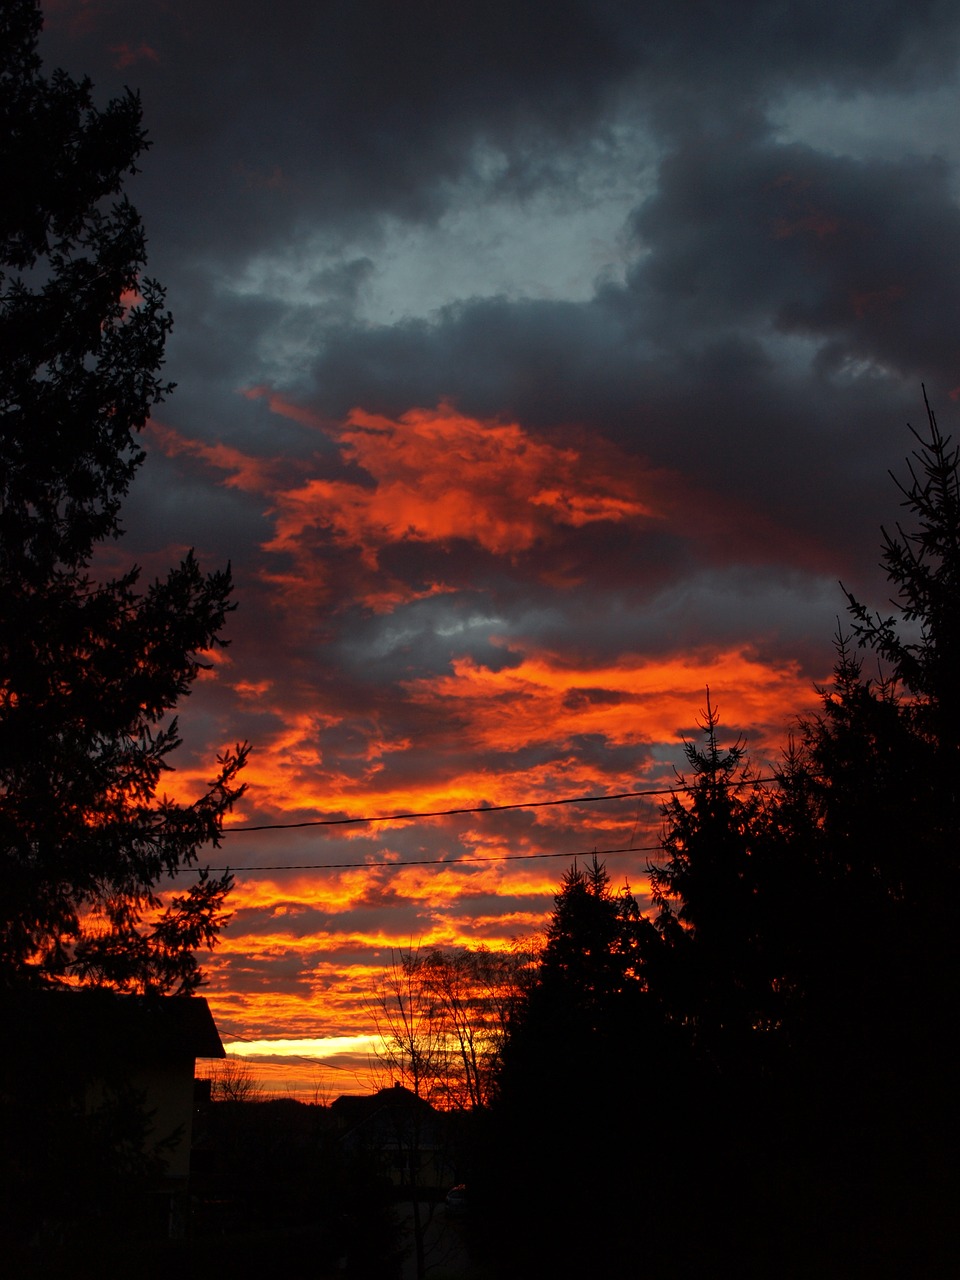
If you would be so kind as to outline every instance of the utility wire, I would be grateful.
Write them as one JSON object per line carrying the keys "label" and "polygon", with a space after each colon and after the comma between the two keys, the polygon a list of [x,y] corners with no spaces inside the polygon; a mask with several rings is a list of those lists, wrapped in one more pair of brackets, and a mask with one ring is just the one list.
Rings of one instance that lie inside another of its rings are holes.
{"label": "utility wire", "polygon": [[[407,860],[400,862],[366,863],[345,862],[335,863],[309,864],[258,865],[239,868],[224,867],[207,867],[207,871],[219,873],[230,872],[241,875],[251,872],[305,870],[329,870],[340,869],[378,871],[391,871],[413,866],[440,865],[450,867],[465,863],[499,863],[504,861],[585,857],[633,852],[656,852],[661,846],[638,846],[631,845],[619,848],[596,849],[574,853],[558,852],[465,856],[449,859],[442,858]],[[193,867],[182,867],[176,871],[191,871]]]}
{"label": "utility wire", "polygon": [[[452,859],[440,858],[409,860],[392,863],[374,863],[338,862],[299,864],[260,864],[238,868],[228,866],[206,867],[207,871],[221,874],[228,872],[243,876],[251,872],[334,870],[394,871],[413,866],[441,865],[450,867],[463,863],[493,863],[528,860],[587,857],[595,853],[604,856],[633,852],[657,852],[661,846],[633,846],[632,841],[636,828],[635,821],[630,845],[618,848],[584,851],[572,854],[560,852],[465,856]],[[323,819],[299,823],[230,828],[222,833],[257,831],[397,820],[402,819],[411,820],[441,816],[492,812],[631,798],[672,795],[693,790],[695,784],[683,784],[678,786],[593,796],[567,797],[546,801],[519,802],[503,805],[337,819]],[[721,784],[732,788],[778,782],[777,778],[773,776],[727,781]],[[173,869],[172,874],[177,875],[194,869],[186,866]]]}
{"label": "utility wire", "polygon": [[[319,819],[297,822],[228,827],[221,832],[221,836],[274,830],[384,822],[498,812],[521,809],[531,809],[572,804],[586,804],[614,800],[675,794],[695,790],[695,784],[682,784],[677,786],[597,795],[566,797],[548,800],[515,802],[497,805],[486,805],[430,811],[415,811],[376,815]],[[730,781],[721,784],[732,788],[777,782],[777,778],[772,776]]]}

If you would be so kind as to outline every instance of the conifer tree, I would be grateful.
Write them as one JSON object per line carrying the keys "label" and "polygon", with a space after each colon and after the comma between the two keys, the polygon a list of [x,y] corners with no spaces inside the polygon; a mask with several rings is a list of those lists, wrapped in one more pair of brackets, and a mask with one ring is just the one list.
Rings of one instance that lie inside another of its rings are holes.
{"label": "conifer tree", "polygon": [[671,796],[663,808],[662,859],[650,865],[651,889],[659,945],[646,949],[644,974],[648,985],[668,1019],[685,1025],[694,1040],[712,1055],[720,1053],[719,1040],[738,1042],[756,1026],[774,1021],[773,980],[775,965],[764,923],[768,794],[747,765],[744,744],[739,740],[724,750],[718,739],[719,715],[707,689],[707,704],[701,718],[705,745],[689,742],[684,749],[692,775],[684,790]]}
{"label": "conifer tree", "polygon": [[[882,533],[882,563],[893,591],[893,613],[872,611],[851,592],[846,593],[859,655],[839,636],[833,684],[822,692],[820,713],[802,724],[808,796],[821,889],[819,911],[832,945],[819,957],[816,1008],[832,1011],[823,1035],[835,1042],[842,1037],[894,1073],[905,1060],[931,1063],[940,1056],[939,1038],[951,1035],[953,1011],[960,996],[960,967],[956,959],[954,908],[960,881],[960,792],[956,775],[960,757],[960,679],[960,453],[942,433],[925,395],[927,433],[911,430],[919,446],[907,461],[907,481],[896,480],[908,518]],[[873,673],[864,659],[874,654]]]}
{"label": "conifer tree", "polygon": [[927,432],[912,431],[918,446],[907,463],[907,480],[898,484],[907,517],[882,534],[882,563],[893,591],[893,611],[872,611],[851,592],[845,592],[859,654],[841,633],[832,684],[822,691],[819,714],[802,722],[801,754],[784,780],[788,783],[784,846],[794,863],[814,872],[800,888],[808,909],[809,927],[801,980],[803,1025],[793,1069],[809,1100],[805,1113],[812,1167],[842,1213],[844,1233],[877,1240],[894,1219],[911,1227],[888,1234],[887,1245],[856,1265],[946,1275],[957,1252],[951,1217],[942,1207],[956,1195],[953,1045],[960,992],[960,968],[956,956],[955,905],[960,882],[960,809],[957,790],[960,615],[960,453],[940,431],[926,397]]}
{"label": "conifer tree", "polygon": [[[655,1081],[675,1065],[665,1054],[653,1008],[646,998],[640,973],[640,937],[648,925],[628,888],[615,891],[603,864],[595,855],[586,866],[570,866],[561,880],[535,977],[517,1003],[504,1046],[493,1123],[494,1134],[480,1179],[489,1220],[505,1242],[506,1275],[633,1274],[623,1269],[634,1245],[615,1230],[598,1232],[591,1216],[579,1210],[580,1187],[614,1224],[637,1209],[641,1163],[622,1159],[626,1141],[624,1109],[643,1090],[643,1080]],[[644,1118],[645,1139],[655,1148],[660,1118]],[[505,1168],[501,1150],[511,1153]],[[529,1232],[529,1221],[537,1222],[537,1232]]]}
{"label": "conifer tree", "polygon": [[93,561],[99,545],[120,535],[120,505],[144,456],[135,436],[169,388],[160,375],[170,321],[162,287],[144,275],[145,239],[139,216],[121,190],[146,146],[138,97],[129,91],[100,110],[94,105],[91,84],[58,71],[45,78],[36,48],[42,21],[34,0],[9,0],[0,13],[0,169],[5,179],[0,211],[0,885],[0,985],[75,977],[128,990],[189,992],[201,979],[193,949],[212,944],[222,923],[230,878],[200,874],[195,884],[162,907],[160,882],[196,860],[201,845],[218,840],[224,815],[243,788],[236,782],[247,748],[224,752],[207,791],[188,806],[165,799],[160,783],[179,740],[174,710],[204,665],[202,654],[217,644],[230,604],[230,570],[204,575],[191,554],[162,578],[142,588],[137,567],[109,581],[98,580]]}
{"label": "conifer tree", "polygon": [[908,480],[904,482],[892,475],[914,527],[906,530],[898,520],[893,533],[882,528],[882,564],[895,593],[893,615],[872,612],[851,593],[847,592],[854,634],[860,647],[873,650],[886,665],[891,682],[909,695],[900,704],[900,712],[915,737],[932,748],[941,819],[948,829],[941,833],[955,836],[960,805],[960,579],[960,449],[941,433],[924,391],[927,425],[927,436],[910,427],[919,446],[907,460]]}

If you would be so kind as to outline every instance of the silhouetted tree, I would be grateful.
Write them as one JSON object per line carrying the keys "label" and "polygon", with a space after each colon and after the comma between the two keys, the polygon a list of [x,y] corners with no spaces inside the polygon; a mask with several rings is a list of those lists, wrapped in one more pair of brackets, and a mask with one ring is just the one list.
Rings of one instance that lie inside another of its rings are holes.
{"label": "silhouetted tree", "polygon": [[847,595],[857,645],[878,655],[878,673],[871,678],[847,641],[840,637],[833,686],[823,691],[819,714],[803,723],[803,744],[809,776],[807,792],[819,844],[818,863],[824,883],[844,920],[831,931],[838,943],[827,985],[849,984],[852,1022],[869,1022],[856,1033],[861,1042],[888,1041],[887,1029],[895,1021],[902,1033],[910,1026],[913,1053],[943,1026],[943,996],[960,997],[953,919],[960,867],[960,808],[957,775],[960,750],[960,454],[941,433],[927,401],[928,435],[912,432],[920,445],[908,461],[909,482],[897,483],[915,527],[883,532],[883,563],[894,592],[895,614],[871,613],[850,591]]}
{"label": "silhouetted tree", "polygon": [[[663,1154],[686,1126],[644,1102],[667,1076],[678,1090],[683,1088],[657,1011],[646,995],[641,970],[642,937],[654,927],[642,918],[636,899],[627,887],[615,892],[604,866],[595,856],[586,867],[572,866],[563,876],[533,982],[517,1003],[503,1051],[497,1098],[480,1165],[478,1197],[483,1223],[496,1222],[490,1241],[500,1241],[497,1275],[640,1274],[633,1241],[617,1228],[642,1202],[641,1184],[651,1167],[634,1156],[637,1142],[656,1153],[657,1178],[663,1176]],[[602,1207],[603,1229],[587,1206]]]}
{"label": "silhouetted tree", "polygon": [[370,1010],[379,1040],[377,1058],[398,1090],[399,1097],[410,1098],[410,1104],[391,1107],[396,1156],[408,1194],[411,1208],[415,1273],[419,1280],[426,1275],[426,1231],[433,1214],[433,1206],[425,1204],[421,1175],[424,1111],[421,1104],[442,1093],[449,1065],[449,1053],[443,1026],[424,984],[422,960],[418,949],[393,953],[390,967],[383,972]]}
{"label": "silhouetted tree", "polygon": [[369,1010],[379,1041],[376,1056],[383,1073],[382,1087],[399,1084],[419,1099],[433,1103],[447,1095],[453,1045],[449,1042],[441,1011],[428,987],[426,954],[414,947],[392,952],[390,965],[383,969],[375,986]]}
{"label": "silhouetted tree", "polygon": [[751,1041],[758,1027],[770,1031],[777,1022],[776,980],[778,967],[766,928],[769,796],[747,765],[743,741],[721,749],[718,738],[719,712],[711,703],[709,691],[701,720],[705,744],[686,743],[685,753],[692,775],[663,806],[662,858],[649,866],[658,943],[645,951],[645,980],[667,1018],[685,1027],[694,1046],[721,1067],[728,1059],[742,1069],[756,1053]]}
{"label": "silhouetted tree", "polygon": [[611,1003],[637,983],[639,959],[636,946],[636,927],[639,917],[636,902],[629,890],[614,894],[606,867],[594,856],[586,869],[575,864],[564,873],[548,928],[540,965],[539,987],[563,991],[563,1004],[585,1020],[585,1025],[597,1028],[609,1014]]}
{"label": "silhouetted tree", "polygon": [[204,665],[202,654],[220,641],[231,590],[229,570],[203,576],[193,556],[141,591],[137,567],[110,581],[97,581],[92,564],[99,543],[120,536],[119,507],[144,456],[135,435],[170,387],[159,377],[170,320],[160,285],[142,275],[146,244],[138,215],[121,190],[146,145],[138,97],[129,92],[100,111],[93,104],[90,82],[57,71],[44,78],[36,48],[42,18],[33,0],[10,0],[0,12],[0,167],[5,179],[0,211],[0,874],[4,889],[0,929],[0,983],[76,977],[125,989],[188,992],[201,980],[193,950],[214,943],[231,877],[200,878],[163,908],[157,890],[162,877],[194,862],[203,843],[217,843],[224,815],[241,791],[236,780],[247,749],[230,750],[220,759],[208,790],[191,805],[173,803],[158,790],[179,736],[171,713]]}
{"label": "silhouetted tree", "polygon": [[883,566],[895,591],[895,615],[872,613],[850,592],[846,593],[858,643],[875,651],[889,666],[893,679],[913,695],[902,709],[917,734],[935,744],[940,761],[938,784],[946,785],[951,803],[956,804],[960,758],[960,562],[960,451],[941,433],[924,391],[924,399],[928,422],[926,438],[911,427],[919,446],[907,460],[909,482],[903,483],[891,474],[903,497],[901,505],[909,511],[917,527],[907,532],[898,521],[894,535],[882,528]]}
{"label": "silhouetted tree", "polygon": [[894,591],[894,614],[872,613],[848,591],[854,638],[877,662],[873,672],[841,633],[832,683],[822,691],[819,712],[801,722],[800,746],[782,773],[774,830],[809,920],[805,945],[797,947],[802,922],[792,920],[795,987],[792,1065],[795,1150],[807,1173],[797,1201],[820,1216],[838,1266],[885,1274],[948,1274],[958,1244],[948,1204],[958,1190],[953,1158],[959,1121],[951,1063],[960,989],[954,918],[960,878],[960,813],[957,802],[958,724],[957,646],[960,641],[960,460],[927,404],[928,430],[908,464],[909,481],[898,485],[912,520],[883,533],[883,563]]}
{"label": "silhouetted tree", "polygon": [[[638,1033],[645,987],[640,973],[641,935],[652,927],[641,916],[636,900],[627,887],[614,893],[605,867],[595,856],[585,869],[575,864],[563,876],[533,980],[516,1004],[503,1053],[500,1091],[503,1098],[527,1089],[542,1096],[552,1089],[564,1092],[570,1073],[586,1074],[602,1062],[609,1067]],[[564,1060],[556,1058],[555,1044],[564,1044]]]}
{"label": "silhouetted tree", "polygon": [[265,1090],[256,1078],[250,1065],[246,1060],[231,1056],[216,1065],[210,1076],[210,1100],[215,1103],[240,1104],[258,1103],[266,1099]]}
{"label": "silhouetted tree", "polygon": [[524,975],[525,958],[520,951],[494,952],[484,948],[435,949],[415,955],[415,977],[432,1019],[440,1030],[444,1061],[443,1071],[437,1073],[435,1096],[438,1106],[463,1111],[477,1110],[488,1105],[506,1031],[508,1014],[520,992]]}
{"label": "silhouetted tree", "polygon": [[[833,680],[787,749],[775,788],[759,784],[739,742],[724,750],[708,692],[703,744],[688,744],[689,788],[664,805],[663,858],[650,868],[654,915],[649,921],[613,902],[602,869],[568,872],[557,898],[537,982],[518,1008],[504,1054],[498,1137],[514,1140],[508,1185],[497,1187],[504,1215],[519,1201],[562,1242],[549,1259],[550,1274],[580,1274],[595,1248],[605,1273],[700,1275],[729,1270],[755,1276],[950,1274],[955,1269],[958,1113],[953,1069],[960,977],[954,917],[960,882],[960,819],[957,772],[960,731],[960,454],[940,432],[928,405],[928,425],[901,491],[915,527],[884,535],[884,564],[896,594],[894,616],[872,614],[848,592],[855,640],[879,659],[875,675],[840,634]],[[569,1212],[568,1187],[584,1188],[616,1218],[618,1206],[646,1203],[653,1227],[638,1250],[597,1238],[593,1222]],[[643,1154],[635,1168],[622,1157],[630,1138],[608,1119],[618,1097],[642,1097]],[[532,1254],[517,1261],[517,1275],[536,1265]]]}

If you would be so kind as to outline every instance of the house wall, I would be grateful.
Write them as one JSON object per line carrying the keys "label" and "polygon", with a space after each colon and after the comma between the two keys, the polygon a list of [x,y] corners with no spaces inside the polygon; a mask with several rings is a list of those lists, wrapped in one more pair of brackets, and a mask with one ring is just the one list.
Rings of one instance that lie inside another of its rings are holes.
{"label": "house wall", "polygon": [[156,1144],[176,1135],[176,1141],[163,1152],[168,1177],[186,1179],[189,1173],[194,1097],[194,1060],[190,1059],[184,1062],[163,1063],[135,1068],[131,1071],[130,1080],[133,1087],[145,1096],[147,1113],[153,1113],[151,1139]]}

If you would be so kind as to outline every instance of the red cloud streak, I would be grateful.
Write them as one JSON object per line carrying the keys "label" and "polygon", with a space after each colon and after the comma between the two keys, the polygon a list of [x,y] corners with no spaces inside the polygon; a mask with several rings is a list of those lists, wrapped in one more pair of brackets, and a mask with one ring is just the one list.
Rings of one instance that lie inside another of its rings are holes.
{"label": "red cloud streak", "polygon": [[[387,697],[360,681],[353,696],[341,696],[337,680],[316,680],[318,616],[342,647],[350,639],[335,619],[351,610],[384,621],[409,604],[475,589],[469,565],[481,560],[509,579],[570,598],[596,535],[636,539],[667,534],[761,563],[773,547],[799,564],[817,564],[822,553],[712,494],[694,494],[680,476],[657,471],[602,441],[558,445],[510,422],[478,421],[444,405],[391,418],[357,410],[335,425],[261,387],[244,392],[304,432],[300,455],[255,456],[229,446],[186,438],[168,425],[151,424],[153,446],[261,508],[269,527],[246,578],[256,584],[263,621],[256,642],[270,648],[259,669],[240,645],[220,653],[194,696],[208,738],[215,723],[228,741],[236,723],[248,724],[255,750],[246,774],[249,789],[231,825],[460,808],[632,790],[673,781],[681,741],[693,723],[708,683],[727,723],[749,733],[757,757],[772,759],[792,714],[812,700],[811,682],[797,664],[764,660],[743,642],[687,653],[631,651],[628,635],[618,656],[601,658],[500,630],[495,608],[482,639],[487,657],[453,649],[428,672],[395,676]],[[235,916],[210,964],[209,998],[227,1036],[293,1040],[368,1035],[372,987],[397,947],[506,945],[543,927],[565,861],[505,861],[508,856],[636,847],[638,852],[610,865],[642,895],[658,822],[656,801],[590,809],[574,806],[439,821],[225,836],[225,849],[209,859],[236,867]],[[193,798],[206,783],[210,768],[186,761],[168,781],[179,799]],[[443,577],[425,578],[401,558],[419,547],[446,555]],[[281,1059],[264,1068],[264,1081],[275,1088],[283,1068]],[[369,1080],[358,1060],[337,1066]],[[243,865],[276,866],[277,872],[244,872]],[[320,870],[337,862],[355,862],[353,869]]]}

